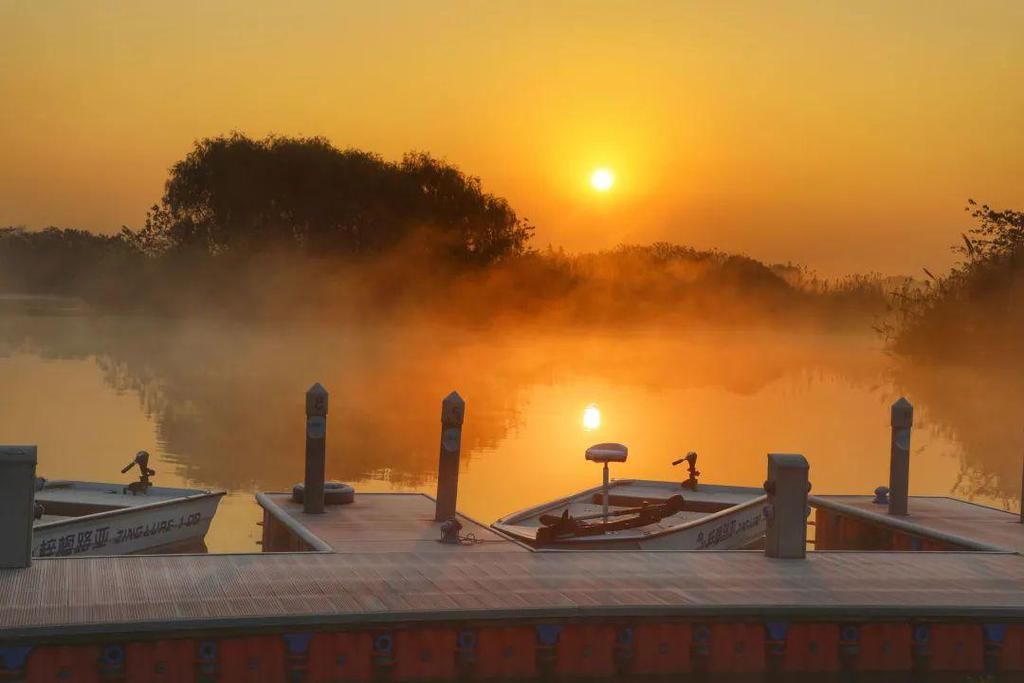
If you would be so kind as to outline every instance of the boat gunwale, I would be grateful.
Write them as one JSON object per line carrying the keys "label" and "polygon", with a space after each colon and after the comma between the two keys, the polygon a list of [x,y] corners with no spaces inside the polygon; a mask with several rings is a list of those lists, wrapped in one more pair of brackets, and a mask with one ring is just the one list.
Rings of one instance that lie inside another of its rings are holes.
{"label": "boat gunwale", "polygon": [[[66,492],[104,493],[114,495],[126,495],[130,484],[123,483],[77,480],[45,480],[41,488],[35,489],[36,499],[40,494]],[[140,495],[158,497],[162,499],[181,498],[206,493],[216,493],[218,489],[197,488],[151,485],[144,494],[135,494],[135,498]],[[115,489],[123,489],[120,494]]]}
{"label": "boat gunwale", "polygon": [[73,516],[60,520],[33,525],[33,532],[50,530],[61,526],[75,524],[84,520],[91,521],[117,515],[123,515],[137,511],[146,512],[163,507],[215,497],[219,499],[227,494],[226,490],[207,491],[198,490],[194,495],[174,497],[135,506],[127,506],[79,516]]}

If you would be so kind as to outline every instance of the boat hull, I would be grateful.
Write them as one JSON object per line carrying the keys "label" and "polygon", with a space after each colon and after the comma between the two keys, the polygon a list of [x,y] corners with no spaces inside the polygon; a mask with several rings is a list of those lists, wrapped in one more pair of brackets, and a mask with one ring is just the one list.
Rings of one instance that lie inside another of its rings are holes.
{"label": "boat hull", "polygon": [[168,546],[187,546],[202,543],[224,492],[211,492],[122,509],[103,512],[35,526],[33,532],[32,557],[120,555],[149,552]]}
{"label": "boat hull", "polygon": [[[686,492],[691,509],[703,506],[710,512],[689,516],[675,523],[670,516],[657,525],[591,535],[565,536],[549,542],[539,543],[536,538],[538,530],[537,520],[544,514],[558,516],[559,511],[582,502],[591,506],[601,494],[599,489],[591,489],[510,515],[495,522],[492,526],[498,532],[539,549],[572,550],[714,550],[743,549],[762,540],[767,530],[766,497],[762,491],[749,487],[701,486],[699,493]],[[650,498],[659,501],[679,492],[678,485],[667,482],[624,481],[612,482],[612,498],[626,496],[625,501],[635,503],[641,497],[629,497],[630,488],[641,487],[646,494],[655,490],[651,487],[661,487],[662,498]]]}
{"label": "boat hull", "polygon": [[767,531],[767,519],[764,510],[767,500],[755,500],[750,504],[723,511],[702,520],[698,526],[660,535],[641,541],[640,548],[647,550],[711,550],[740,549],[748,546],[762,538]]}

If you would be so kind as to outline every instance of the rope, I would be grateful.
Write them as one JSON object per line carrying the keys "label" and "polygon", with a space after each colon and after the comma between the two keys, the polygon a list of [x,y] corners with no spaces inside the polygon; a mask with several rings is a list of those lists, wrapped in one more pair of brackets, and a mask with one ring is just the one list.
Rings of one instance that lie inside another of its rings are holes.
{"label": "rope", "polygon": [[[509,542],[504,539],[481,539],[477,537],[471,532],[466,534],[459,534],[456,536],[457,544],[469,546],[490,543],[502,543]],[[447,543],[443,538],[436,541],[440,543]]]}
{"label": "rope", "polygon": [[504,539],[480,539],[476,537],[474,533],[471,532],[464,535],[459,535],[458,538],[459,543],[463,545],[473,545],[489,543],[501,543],[508,542]]}
{"label": "rope", "polygon": [[476,537],[474,533],[460,534],[462,527],[458,520],[453,517],[445,521],[441,526],[442,537],[437,541],[442,543],[464,545],[474,545],[486,543],[507,542],[503,539],[480,539]]}

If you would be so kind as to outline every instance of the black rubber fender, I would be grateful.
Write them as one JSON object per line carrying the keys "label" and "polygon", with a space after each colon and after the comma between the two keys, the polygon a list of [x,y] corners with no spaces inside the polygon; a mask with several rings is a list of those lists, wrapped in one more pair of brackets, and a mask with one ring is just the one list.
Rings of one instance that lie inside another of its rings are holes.
{"label": "black rubber fender", "polygon": [[[354,503],[355,491],[353,487],[345,483],[334,481],[327,481],[324,485],[324,493],[325,505],[344,505]],[[297,503],[304,503],[304,483],[299,482],[292,487],[292,500]]]}

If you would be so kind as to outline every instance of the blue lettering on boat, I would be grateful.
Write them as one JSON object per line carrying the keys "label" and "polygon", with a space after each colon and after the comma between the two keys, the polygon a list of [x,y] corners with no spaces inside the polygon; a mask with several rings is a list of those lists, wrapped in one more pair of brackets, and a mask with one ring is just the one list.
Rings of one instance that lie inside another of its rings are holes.
{"label": "blue lettering on boat", "polygon": [[698,533],[697,542],[698,549],[705,549],[715,546],[739,533],[746,532],[760,526],[763,518],[763,514],[760,513],[742,520],[731,519],[724,521],[706,534],[702,531]]}

